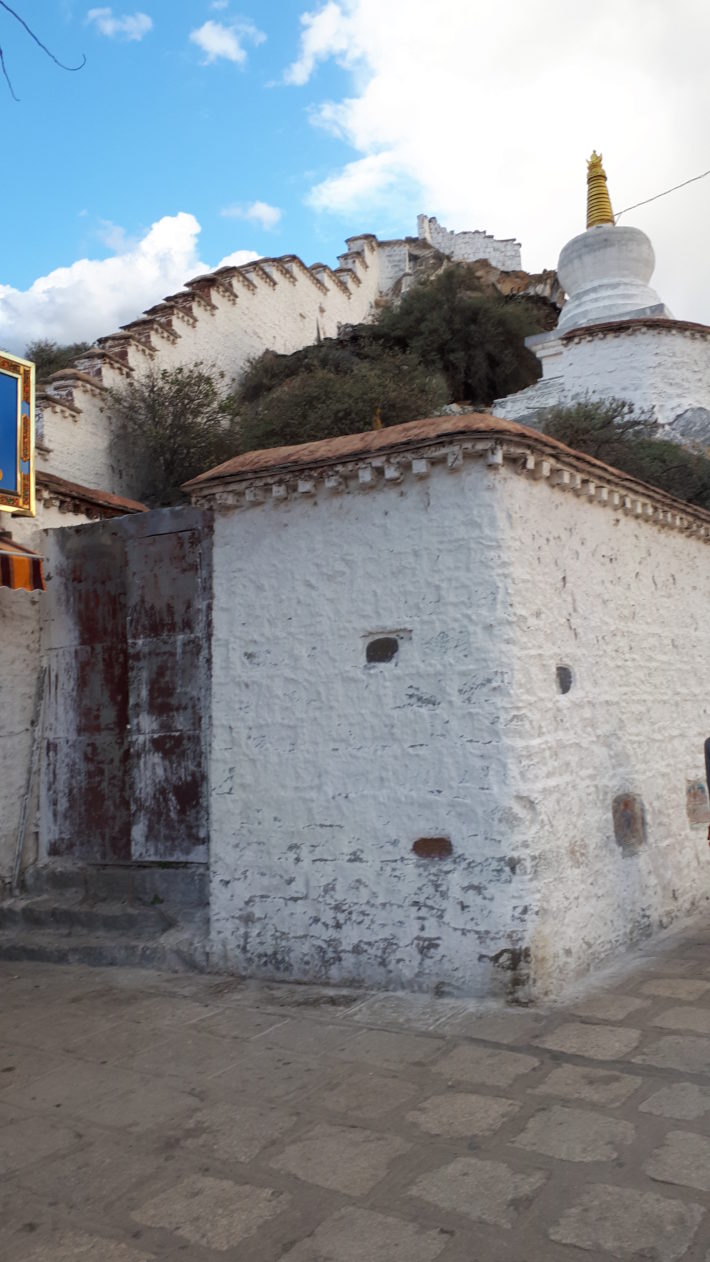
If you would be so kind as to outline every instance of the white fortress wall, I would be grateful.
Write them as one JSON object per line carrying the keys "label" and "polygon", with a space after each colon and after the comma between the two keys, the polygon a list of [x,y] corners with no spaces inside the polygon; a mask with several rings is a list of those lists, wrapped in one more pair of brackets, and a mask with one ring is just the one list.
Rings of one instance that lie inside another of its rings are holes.
{"label": "white fortress wall", "polygon": [[74,368],[57,375],[50,384],[51,399],[45,395],[38,404],[44,451],[39,453],[39,466],[59,476],[90,486],[130,495],[132,488],[113,461],[106,412],[107,390],[118,388],[133,374],[142,374],[151,367],[170,369],[199,362],[223,372],[226,386],[243,371],[248,361],[268,349],[286,354],[316,341],[317,336],[336,336],[340,324],[361,322],[370,313],[379,290],[379,256],[370,239],[362,241],[362,251],[351,250],[343,257],[347,264],[336,272],[326,267],[307,268],[292,256],[223,270],[191,284],[175,303],[166,302],[119,333],[99,339],[98,349],[80,358]]}
{"label": "white fortress wall", "polygon": [[[262,975],[487,994],[510,981],[493,958],[526,941],[526,908],[532,905],[527,878],[510,867],[508,721],[515,706],[510,648],[514,625],[506,581],[507,560],[500,551],[498,483],[482,462],[453,473],[443,466],[401,488],[395,480],[370,494],[356,488],[332,495],[325,487],[243,509],[219,508],[215,522],[211,780],[211,924],[215,966]],[[395,660],[367,665],[367,643],[388,635],[400,641]]]}
{"label": "white fortress wall", "polygon": [[455,232],[442,227],[435,218],[424,215],[418,215],[418,234],[420,239],[428,242],[455,262],[471,262],[484,258],[502,271],[521,271],[521,244],[513,239],[498,240],[484,231],[469,231]]}
{"label": "white fortress wall", "polygon": [[[703,743],[710,734],[710,554],[707,541],[693,536],[692,525],[676,531],[637,518],[638,505],[601,507],[588,492],[582,496],[515,475],[505,467],[501,482],[506,524],[504,549],[509,569],[510,602],[514,610],[514,719],[508,731],[511,749],[510,777],[519,811],[511,826],[511,842],[529,871],[536,904],[529,940],[533,972],[539,989],[553,993],[563,977],[582,973],[597,961],[707,903],[710,881]],[[613,802],[632,795],[645,813],[646,831],[637,848],[614,839]],[[557,687],[556,667],[569,667],[573,686],[564,696]],[[691,824],[688,811],[701,818]]]}

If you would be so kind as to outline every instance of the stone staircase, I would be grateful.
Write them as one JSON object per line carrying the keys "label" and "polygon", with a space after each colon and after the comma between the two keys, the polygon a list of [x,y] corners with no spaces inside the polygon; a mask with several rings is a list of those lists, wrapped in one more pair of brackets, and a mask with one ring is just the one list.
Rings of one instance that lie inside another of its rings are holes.
{"label": "stone staircase", "polygon": [[117,965],[152,968],[170,972],[208,970],[208,904],[207,871],[203,866],[121,865],[79,866],[49,864],[28,869],[24,876],[22,894],[0,903],[0,960],[29,960],[97,966]]}

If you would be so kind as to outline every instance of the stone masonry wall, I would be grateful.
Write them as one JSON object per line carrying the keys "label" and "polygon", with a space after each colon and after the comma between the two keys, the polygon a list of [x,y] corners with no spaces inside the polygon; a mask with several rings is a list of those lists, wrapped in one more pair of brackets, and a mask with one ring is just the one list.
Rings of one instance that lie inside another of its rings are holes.
{"label": "stone masonry wall", "polygon": [[[517,437],[507,458],[496,449],[488,460],[415,461],[405,482],[365,475],[330,488],[303,475],[296,495],[248,493],[235,508],[223,500],[216,522],[211,781],[212,930],[215,966],[265,975],[472,994],[551,993],[592,965],[708,902],[707,790],[704,784],[703,742],[710,733],[710,576],[707,528],[676,514],[621,494],[528,454]],[[367,663],[368,642],[387,636],[400,643],[393,660]]]}
{"label": "stone masonry wall", "polygon": [[494,266],[505,271],[516,271],[521,269],[521,244],[512,239],[498,240],[488,233],[481,231],[469,231],[455,232],[440,225],[436,219],[423,215],[418,215],[418,235],[443,253],[457,262],[471,262],[481,259],[486,259]]}
{"label": "stone masonry wall", "polygon": [[[303,496],[302,500],[219,513],[215,524],[211,784],[211,916],[215,967],[273,976],[485,994],[508,981],[497,977],[496,956],[526,941],[527,880],[509,865],[509,799],[506,716],[515,705],[509,647],[512,630],[504,558],[500,548],[497,476],[478,463],[457,474],[438,469],[426,482],[369,494]],[[389,634],[401,641],[395,661],[367,665],[367,642]]]}
{"label": "stone masonry wall", "polygon": [[[12,872],[22,799],[25,789],[31,754],[32,732],[31,724],[40,659],[40,619],[42,594],[0,588],[0,756],[3,772],[0,782],[0,890],[9,884]],[[36,857],[36,808],[33,800],[26,835],[26,858]]]}
{"label": "stone masonry wall", "polygon": [[[500,493],[505,497],[505,553],[510,563],[509,592],[514,615],[514,688],[516,704],[511,726],[511,781],[516,807],[510,821],[510,843],[535,892],[535,910],[529,921],[531,964],[541,990],[553,991],[565,975],[573,975],[707,902],[710,881],[703,743],[710,734],[710,560],[708,543],[643,522],[541,483],[522,479],[505,471]],[[615,838],[613,804],[620,797],[636,798],[645,815],[645,840],[621,846]],[[562,695],[555,678],[558,665],[570,668],[572,688]]]}

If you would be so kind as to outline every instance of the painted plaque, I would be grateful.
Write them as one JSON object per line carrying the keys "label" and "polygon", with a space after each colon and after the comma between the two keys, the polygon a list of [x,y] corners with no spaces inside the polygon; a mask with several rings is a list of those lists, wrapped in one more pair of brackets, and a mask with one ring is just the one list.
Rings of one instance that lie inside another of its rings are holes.
{"label": "painted plaque", "polygon": [[17,512],[27,515],[35,515],[34,460],[34,364],[0,351],[0,511]]}

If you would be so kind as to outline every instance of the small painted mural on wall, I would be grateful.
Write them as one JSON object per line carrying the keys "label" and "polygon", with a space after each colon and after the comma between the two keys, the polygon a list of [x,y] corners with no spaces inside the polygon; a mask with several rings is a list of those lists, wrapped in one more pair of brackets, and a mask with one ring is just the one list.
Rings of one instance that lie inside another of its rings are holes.
{"label": "small painted mural on wall", "polygon": [[5,353],[0,353],[0,511],[21,512],[27,515],[35,515],[34,469],[34,364]]}

